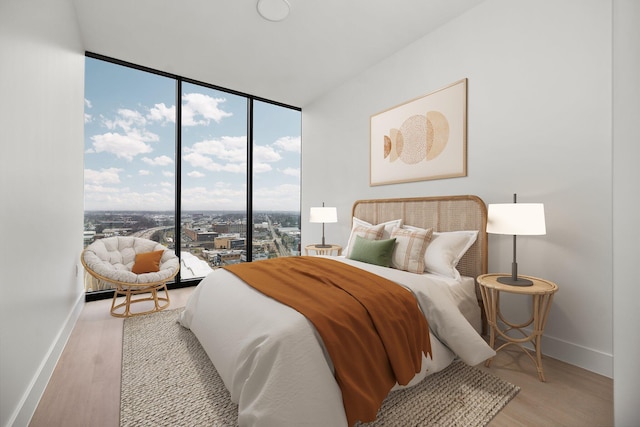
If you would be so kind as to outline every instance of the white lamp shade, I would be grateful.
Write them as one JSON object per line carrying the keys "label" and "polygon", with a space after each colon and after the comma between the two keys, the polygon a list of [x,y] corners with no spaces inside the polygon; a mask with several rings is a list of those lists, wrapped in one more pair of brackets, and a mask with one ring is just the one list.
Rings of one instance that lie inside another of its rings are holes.
{"label": "white lamp shade", "polygon": [[507,204],[490,204],[488,207],[487,233],[497,234],[520,235],[542,235],[546,234],[545,218],[544,213],[544,205],[540,203],[511,203]]}
{"label": "white lamp shade", "polygon": [[337,222],[337,211],[336,207],[310,207],[310,223],[333,223]]}

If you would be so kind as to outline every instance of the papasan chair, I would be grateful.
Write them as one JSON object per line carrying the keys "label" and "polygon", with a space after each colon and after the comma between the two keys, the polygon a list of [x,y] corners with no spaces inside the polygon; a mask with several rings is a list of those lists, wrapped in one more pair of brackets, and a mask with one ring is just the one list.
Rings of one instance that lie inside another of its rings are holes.
{"label": "papasan chair", "polygon": [[[180,266],[179,259],[173,251],[157,242],[142,238],[130,236],[117,236],[97,240],[86,247],[81,256],[81,262],[88,273],[98,279],[115,285],[115,289],[111,309],[111,315],[118,317],[128,317],[156,312],[164,309],[169,306],[170,301],[166,283],[178,273]],[[153,308],[144,311],[132,312],[130,305],[146,301],[152,302]],[[125,297],[123,302],[117,304],[117,298],[121,296]],[[142,297],[136,297],[142,294],[150,294]],[[159,292],[165,293],[159,296]]]}

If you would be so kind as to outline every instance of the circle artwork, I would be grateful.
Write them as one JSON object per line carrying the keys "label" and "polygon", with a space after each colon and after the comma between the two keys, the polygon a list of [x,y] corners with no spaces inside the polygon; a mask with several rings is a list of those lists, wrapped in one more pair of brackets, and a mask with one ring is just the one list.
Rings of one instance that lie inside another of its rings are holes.
{"label": "circle artwork", "polygon": [[438,111],[430,111],[423,115],[414,115],[406,119],[402,124],[399,129],[390,129],[389,135],[384,135],[384,158],[392,162],[398,159],[407,164],[416,164],[423,160],[432,160],[439,156],[445,149],[449,138],[449,124],[445,115]]}

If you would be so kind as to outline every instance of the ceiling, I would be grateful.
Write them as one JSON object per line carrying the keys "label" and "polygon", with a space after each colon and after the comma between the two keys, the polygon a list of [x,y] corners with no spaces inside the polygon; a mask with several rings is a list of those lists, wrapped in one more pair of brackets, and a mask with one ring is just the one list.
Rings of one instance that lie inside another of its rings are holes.
{"label": "ceiling", "polygon": [[85,50],[192,79],[294,106],[302,107],[327,91],[332,89],[476,5],[484,0],[290,0],[290,13],[285,20],[278,22],[266,21],[257,12],[257,0],[72,0],[76,9]]}

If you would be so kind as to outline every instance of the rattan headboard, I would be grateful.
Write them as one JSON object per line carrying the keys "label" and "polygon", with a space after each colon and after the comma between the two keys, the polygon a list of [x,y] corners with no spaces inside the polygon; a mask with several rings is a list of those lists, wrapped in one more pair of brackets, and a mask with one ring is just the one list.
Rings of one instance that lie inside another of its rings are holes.
{"label": "rattan headboard", "polygon": [[[483,200],[476,196],[470,195],[453,196],[362,200],[354,202],[352,212],[353,216],[373,224],[403,218],[405,224],[423,228],[432,228],[436,231],[478,230],[478,236],[476,241],[458,263],[458,269],[462,275],[477,278],[480,274],[487,274],[488,264],[488,251],[486,227],[487,217],[487,209]],[[477,294],[480,299],[480,294],[477,288]]]}

